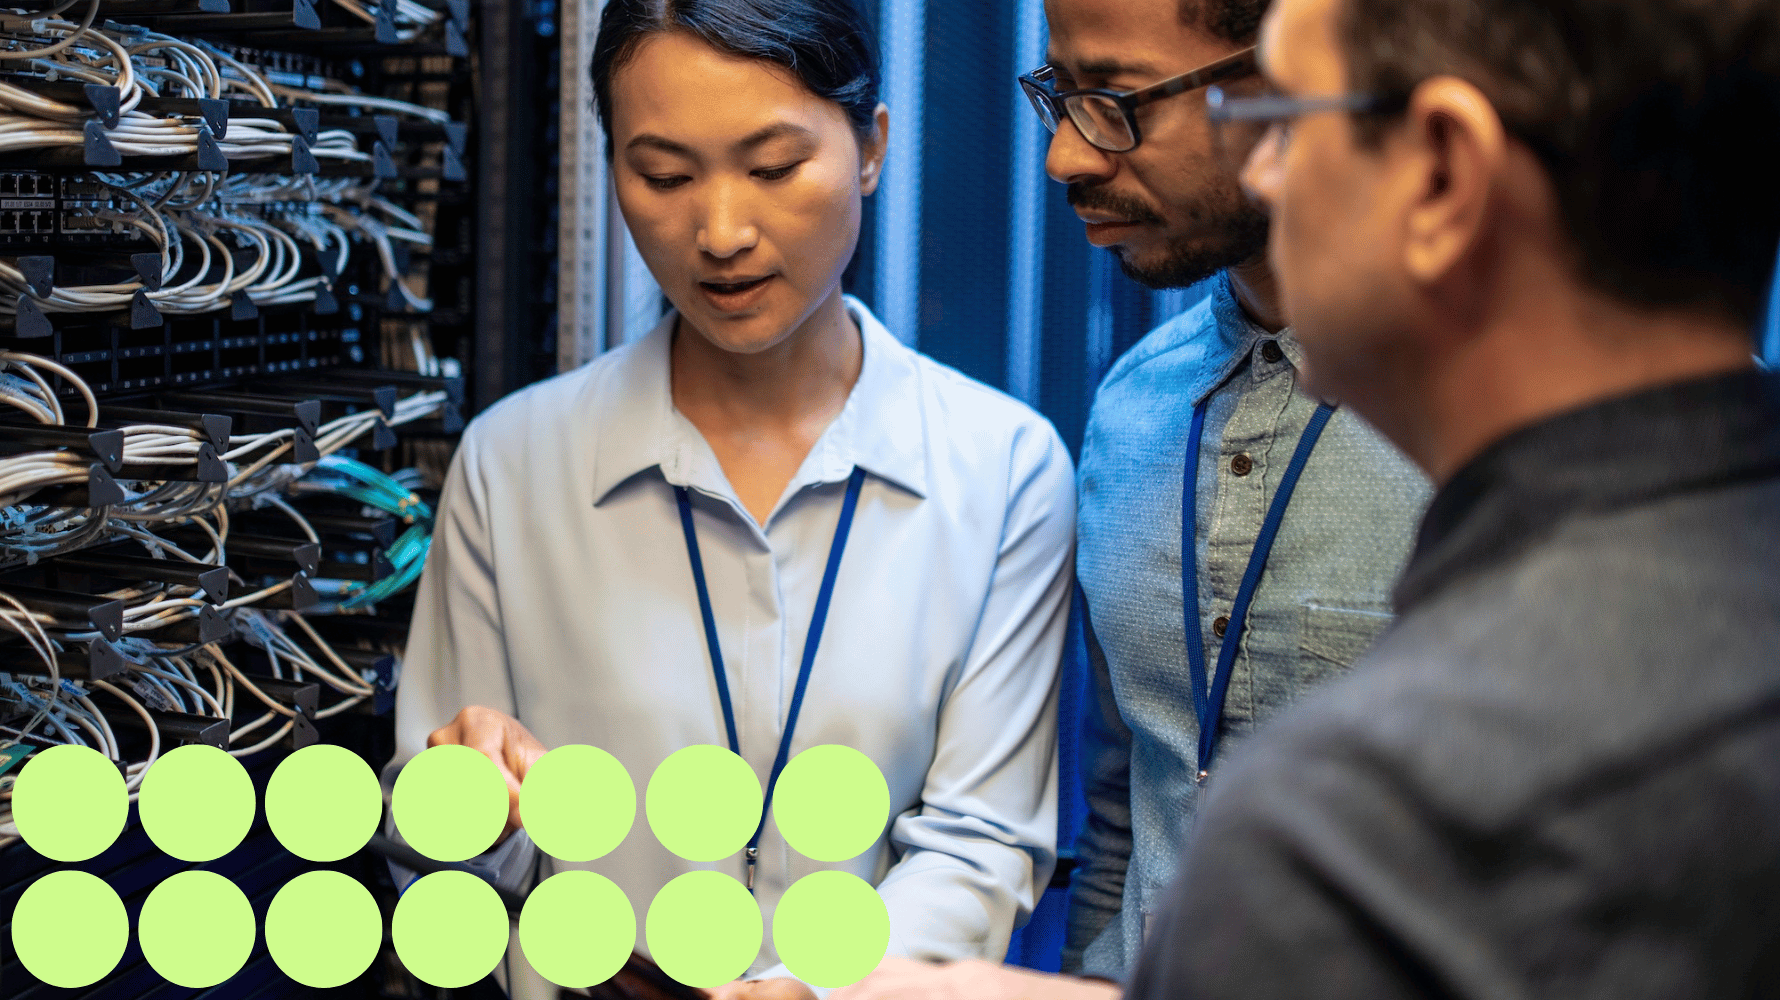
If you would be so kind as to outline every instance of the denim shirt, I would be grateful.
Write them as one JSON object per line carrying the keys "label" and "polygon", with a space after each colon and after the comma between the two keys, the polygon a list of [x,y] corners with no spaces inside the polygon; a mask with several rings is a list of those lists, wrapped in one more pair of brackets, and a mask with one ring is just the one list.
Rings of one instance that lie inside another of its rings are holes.
{"label": "denim shirt", "polygon": [[[1146,921],[1172,877],[1198,801],[1198,729],[1186,660],[1180,545],[1183,469],[1194,407],[1204,399],[1208,410],[1196,472],[1198,615],[1209,670],[1222,645],[1213,625],[1228,614],[1273,494],[1319,402],[1301,389],[1301,352],[1289,331],[1271,336],[1248,321],[1224,277],[1204,302],[1147,335],[1114,366],[1099,390],[1086,434],[1079,474],[1078,575],[1086,598],[1093,688],[1083,746],[1089,817],[1078,844],[1064,968],[1119,981],[1135,963]],[[1339,409],[1321,437],[1299,481],[1250,609],[1223,711],[1218,760],[1227,759],[1233,744],[1310,688],[1345,671],[1391,620],[1391,587],[1405,561],[1430,488],[1420,471],[1352,413]]]}

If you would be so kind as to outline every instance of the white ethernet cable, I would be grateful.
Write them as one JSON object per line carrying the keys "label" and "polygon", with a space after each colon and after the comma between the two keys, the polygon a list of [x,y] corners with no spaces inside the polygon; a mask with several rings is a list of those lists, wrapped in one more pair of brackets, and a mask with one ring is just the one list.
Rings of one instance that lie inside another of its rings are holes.
{"label": "white ethernet cable", "polygon": [[[82,22],[78,25],[73,25],[66,22],[53,22],[45,20],[43,27],[59,29],[64,26],[74,29],[60,41],[39,49],[22,51],[6,49],[0,49],[0,60],[34,59],[56,54],[66,49],[90,29],[96,18],[100,5],[100,0],[89,0],[88,8]],[[59,13],[69,8],[73,4],[63,4],[50,13]]]}

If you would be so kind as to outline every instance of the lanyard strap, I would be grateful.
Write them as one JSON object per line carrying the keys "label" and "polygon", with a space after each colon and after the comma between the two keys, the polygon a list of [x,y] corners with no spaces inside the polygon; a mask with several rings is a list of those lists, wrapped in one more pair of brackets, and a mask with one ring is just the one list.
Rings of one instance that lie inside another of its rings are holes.
{"label": "lanyard strap", "polygon": [[[856,466],[848,479],[845,496],[806,639],[796,684],[764,797],[761,818],[746,848],[746,887],[752,892],[758,849],[778,778],[788,761],[791,744],[826,621],[839,568],[865,478],[864,470]],[[711,600],[693,521],[689,489],[676,486],[676,498],[703,621],[706,642],[730,750],[740,756],[738,732]]]}
{"label": "lanyard strap", "polygon": [[1292,458],[1280,482],[1252,550],[1231,610],[1214,675],[1208,686],[1199,598],[1196,546],[1197,522],[1196,486],[1207,404],[1203,400],[1194,410],[1190,435],[1192,446],[1185,463],[1181,525],[1181,564],[1185,642],[1199,731],[1197,781],[1202,783],[1207,777],[1217,745],[1224,704],[1247,614],[1286,510],[1301,475],[1316,444],[1335,410],[1328,404],[1319,405],[1300,438]]}

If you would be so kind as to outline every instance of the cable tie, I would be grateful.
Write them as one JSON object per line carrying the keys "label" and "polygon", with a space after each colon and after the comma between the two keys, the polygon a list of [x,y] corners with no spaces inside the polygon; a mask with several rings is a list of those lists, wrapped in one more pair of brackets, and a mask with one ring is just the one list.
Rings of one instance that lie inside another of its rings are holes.
{"label": "cable tie", "polygon": [[470,54],[469,46],[465,32],[461,22],[455,19],[447,21],[444,30],[444,43],[447,55],[456,58],[468,58]]}
{"label": "cable tie", "polygon": [[221,172],[228,170],[228,161],[216,140],[208,123],[200,123],[197,133],[197,168],[202,171]]}
{"label": "cable tie", "polygon": [[109,140],[104,127],[99,121],[89,121],[84,124],[83,135],[84,163],[89,166],[121,166],[123,162],[122,156]]}
{"label": "cable tie", "polygon": [[380,0],[375,13],[374,22],[374,37],[377,44],[392,45],[400,43],[401,39],[395,24],[395,13],[398,0]]}
{"label": "cable tie", "polygon": [[150,291],[159,291],[163,283],[163,261],[160,253],[139,253],[131,255],[131,262],[144,286]]}
{"label": "cable tie", "polygon": [[162,326],[164,322],[162,315],[148,298],[143,290],[138,289],[132,297],[130,306],[131,328],[137,330]]}
{"label": "cable tie", "polygon": [[38,305],[27,295],[19,295],[15,305],[15,335],[21,339],[47,338],[53,336],[54,330],[49,320]]}
{"label": "cable tie", "polygon": [[229,101],[211,98],[199,98],[198,103],[201,114],[216,139],[223,139],[227,137],[229,125]]}
{"label": "cable tie", "polygon": [[16,262],[34,296],[38,298],[47,299],[55,288],[54,279],[55,260],[52,256],[34,255],[18,257]]}

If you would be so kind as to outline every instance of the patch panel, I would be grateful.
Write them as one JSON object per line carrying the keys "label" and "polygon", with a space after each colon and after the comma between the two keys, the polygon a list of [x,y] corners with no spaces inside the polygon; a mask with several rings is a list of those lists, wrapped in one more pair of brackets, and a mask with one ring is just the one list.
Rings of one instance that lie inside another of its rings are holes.
{"label": "patch panel", "polygon": [[53,199],[57,191],[56,177],[48,173],[15,171],[0,173],[0,200],[34,200]]}
{"label": "patch panel", "polygon": [[95,248],[112,246],[131,252],[145,248],[150,243],[140,230],[120,222],[118,217],[138,210],[136,205],[85,172],[61,174],[36,171],[0,171],[0,251],[11,253],[51,252],[64,248]]}
{"label": "patch panel", "polygon": [[[34,209],[18,210],[8,207],[0,211],[0,234],[17,235],[49,235],[55,233],[57,226],[57,213],[51,209]],[[11,206],[17,202],[11,201],[4,201],[0,205]]]}

